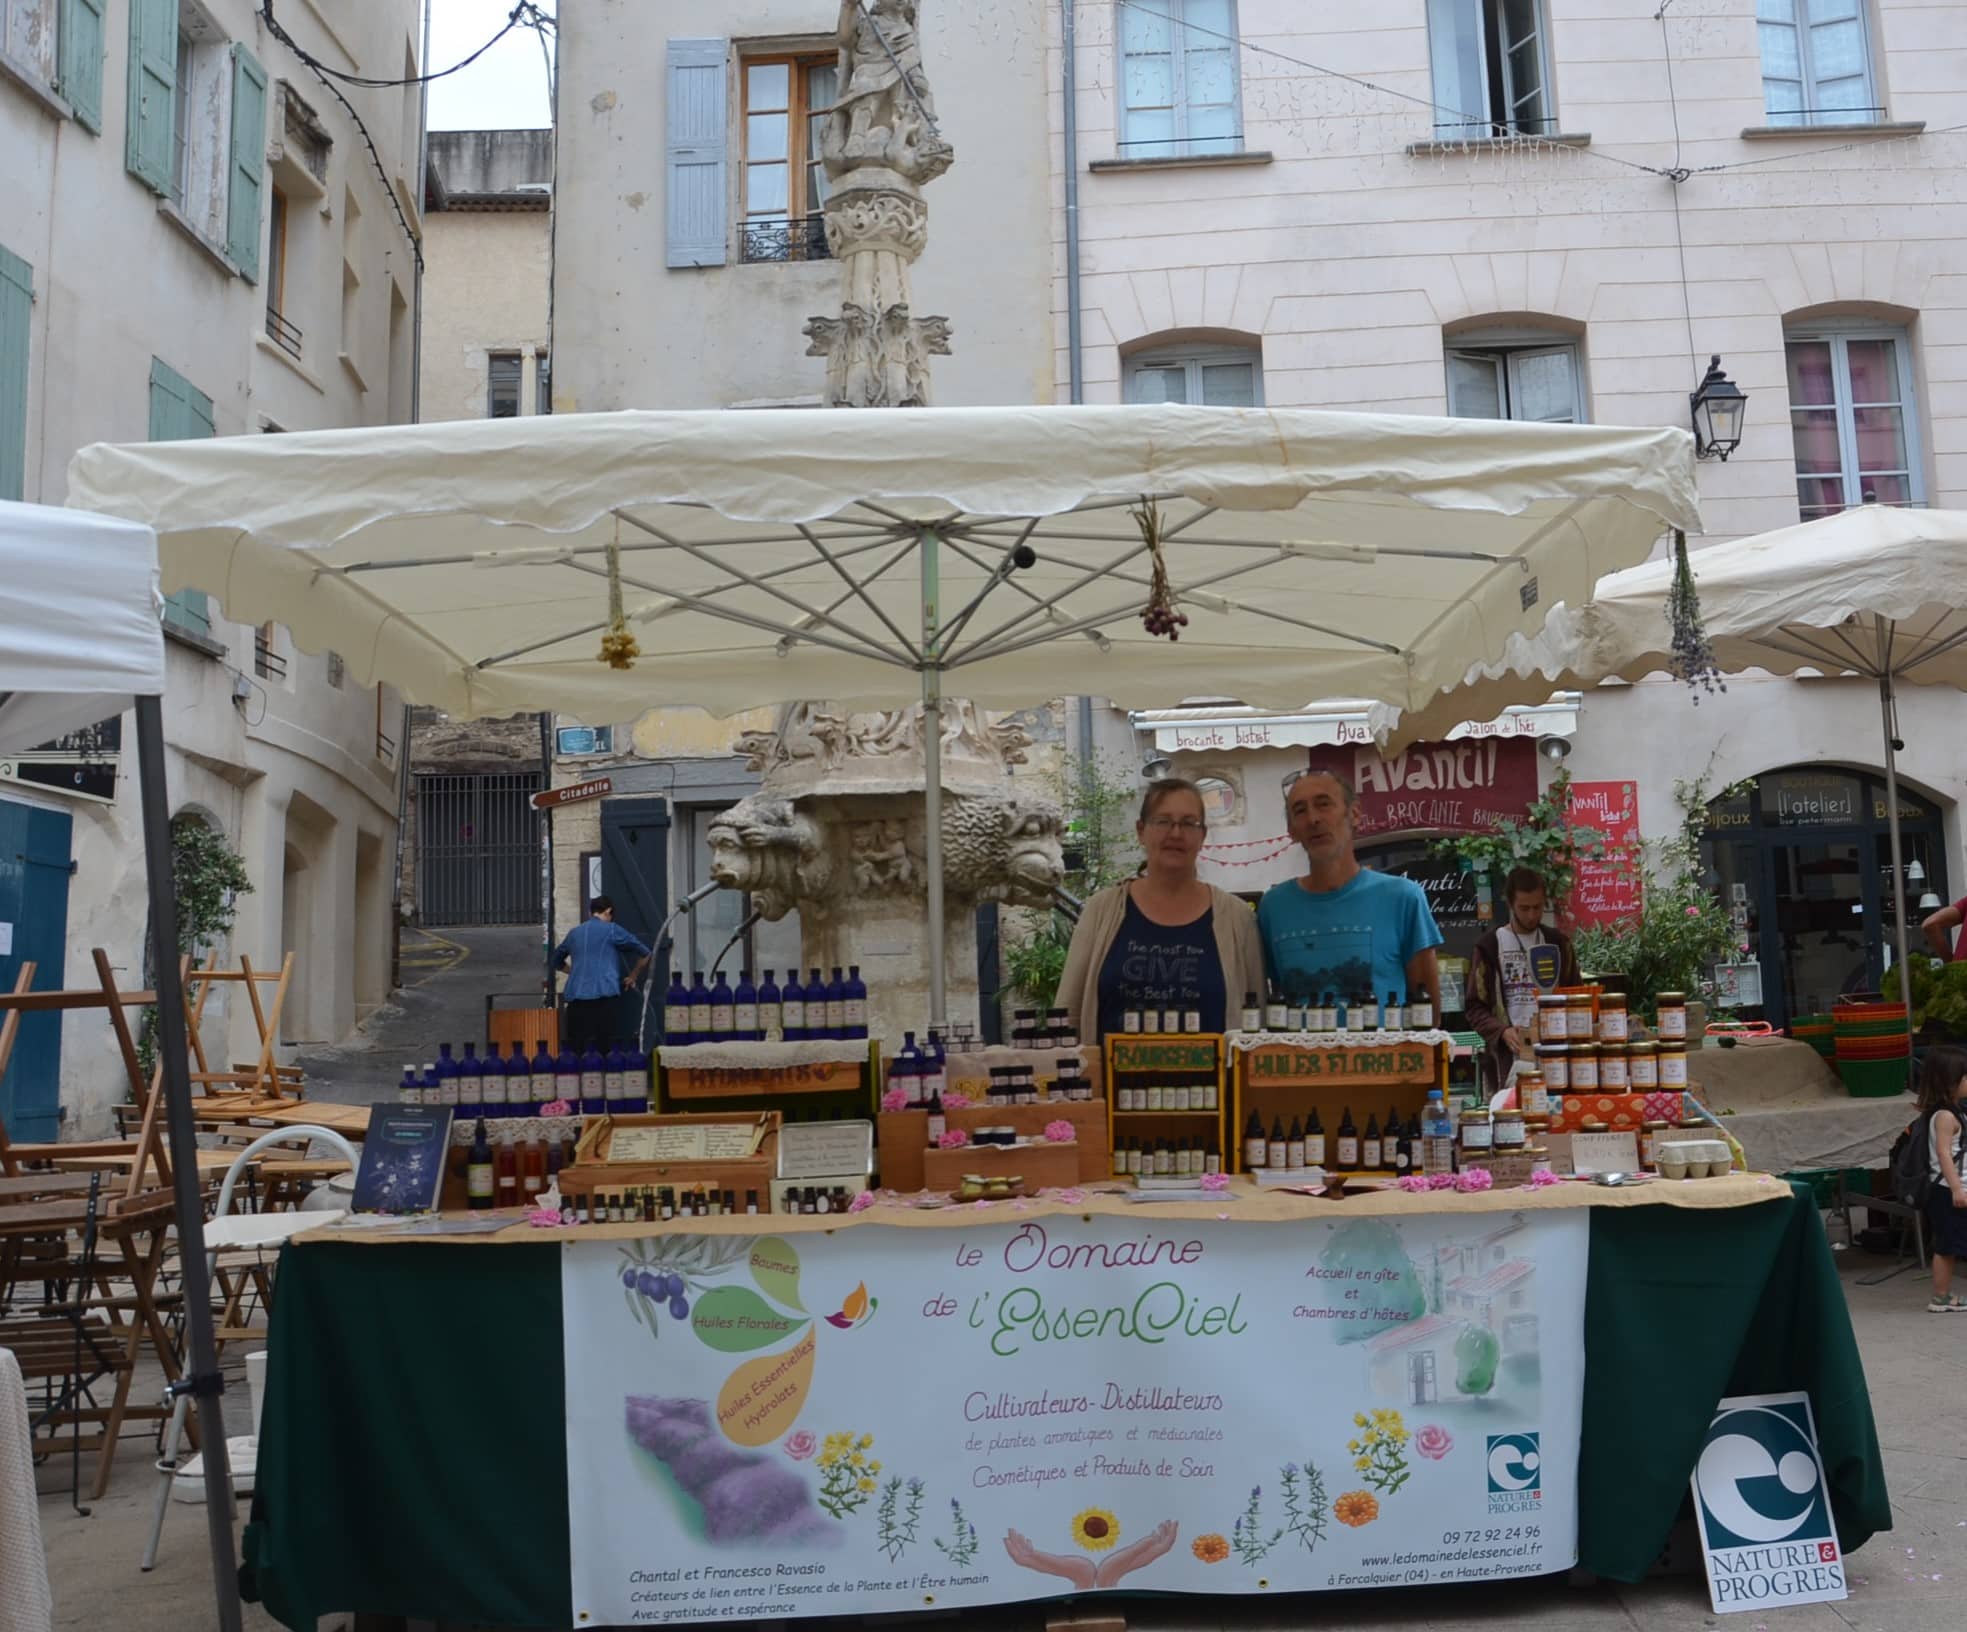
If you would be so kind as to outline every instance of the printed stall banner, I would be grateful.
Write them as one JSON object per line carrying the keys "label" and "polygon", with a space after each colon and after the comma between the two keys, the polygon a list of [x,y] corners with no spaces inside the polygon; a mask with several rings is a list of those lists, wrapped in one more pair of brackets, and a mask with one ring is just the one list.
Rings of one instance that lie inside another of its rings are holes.
{"label": "printed stall banner", "polygon": [[1340,1589],[1537,1575],[1574,1564],[1588,1219],[1579,1211],[1272,1225],[1059,1217],[1021,1223],[980,1214],[976,1229],[869,1228],[783,1236],[685,1235],[571,1243],[564,1249],[564,1314],[574,1615],[580,1625],[871,1613],[1004,1602],[1107,1589],[1205,1593]]}

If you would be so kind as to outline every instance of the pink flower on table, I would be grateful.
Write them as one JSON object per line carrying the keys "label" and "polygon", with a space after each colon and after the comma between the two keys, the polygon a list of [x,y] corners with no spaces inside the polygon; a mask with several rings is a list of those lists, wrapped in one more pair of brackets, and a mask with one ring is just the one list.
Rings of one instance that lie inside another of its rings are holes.
{"label": "pink flower on table", "polygon": [[959,1090],[951,1090],[942,1094],[941,1099],[946,1110],[969,1108],[973,1103],[969,1095]]}
{"label": "pink flower on table", "polygon": [[1422,1426],[1415,1436],[1415,1448],[1421,1456],[1438,1461],[1444,1458],[1452,1448],[1453,1440],[1448,1431],[1436,1424]]}
{"label": "pink flower on table", "polygon": [[795,1461],[804,1461],[810,1459],[815,1453],[818,1447],[816,1435],[810,1430],[802,1429],[791,1435],[786,1441],[784,1447],[786,1454]]}
{"label": "pink flower on table", "polygon": [[942,1149],[960,1149],[970,1144],[970,1136],[967,1131],[960,1129],[948,1129],[938,1138],[938,1147]]}
{"label": "pink flower on table", "polygon": [[1203,1175],[1200,1181],[1200,1187],[1207,1193],[1218,1194],[1228,1190],[1230,1183],[1230,1176],[1219,1172]]}
{"label": "pink flower on table", "polygon": [[556,1210],[549,1208],[534,1208],[528,1215],[528,1223],[535,1227],[560,1227],[564,1222],[560,1213]]}
{"label": "pink flower on table", "polygon": [[1481,1168],[1469,1168],[1456,1175],[1453,1182],[1456,1190],[1463,1193],[1478,1193],[1492,1189],[1493,1177],[1489,1170]]}
{"label": "pink flower on table", "polygon": [[1076,1205],[1082,1203],[1086,1200],[1086,1191],[1077,1187],[1068,1187],[1059,1189],[1051,1193],[1054,1200],[1064,1205]]}
{"label": "pink flower on table", "polygon": [[907,1108],[910,1099],[905,1089],[893,1088],[885,1092],[880,1100],[881,1109],[885,1112],[898,1112]]}
{"label": "pink flower on table", "polygon": [[875,1203],[875,1198],[873,1193],[869,1191],[862,1191],[854,1196],[848,1206],[849,1213],[857,1213],[872,1207]]}
{"label": "pink flower on table", "polygon": [[1543,1188],[1563,1183],[1562,1176],[1549,1169],[1539,1169],[1533,1171],[1528,1182],[1532,1188]]}
{"label": "pink flower on table", "polygon": [[1426,1188],[1431,1191],[1445,1190],[1455,1188],[1456,1180],[1454,1174],[1438,1173],[1426,1176]]}
{"label": "pink flower on table", "polygon": [[1043,1131],[1046,1141],[1054,1143],[1074,1142],[1076,1136],[1076,1129],[1074,1124],[1068,1120],[1060,1118],[1047,1123]]}
{"label": "pink flower on table", "polygon": [[575,1114],[574,1107],[566,1099],[558,1099],[542,1105],[539,1113],[542,1118],[566,1117]]}
{"label": "pink flower on table", "polygon": [[1409,1173],[1400,1177],[1397,1182],[1399,1188],[1404,1191],[1417,1193],[1429,1191],[1431,1184],[1430,1175]]}

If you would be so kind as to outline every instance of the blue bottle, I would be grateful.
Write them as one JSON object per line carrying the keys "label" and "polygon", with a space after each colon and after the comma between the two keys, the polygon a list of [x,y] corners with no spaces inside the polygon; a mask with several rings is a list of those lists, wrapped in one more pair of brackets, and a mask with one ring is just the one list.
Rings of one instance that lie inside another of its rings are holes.
{"label": "blue bottle", "polygon": [[690,1008],[690,1037],[693,1042],[702,1042],[710,1040],[712,1027],[711,1022],[711,994],[701,971],[696,971],[689,994]]}
{"label": "blue bottle", "polygon": [[861,979],[859,965],[849,966],[848,976],[843,988],[843,1006],[844,1036],[851,1039],[864,1039],[868,1037],[867,1004],[868,992],[866,983]]}
{"label": "blue bottle", "polygon": [[414,1064],[406,1064],[403,1069],[403,1074],[399,1087],[399,1105],[406,1107],[417,1107],[422,1105],[422,1084],[418,1069]]}
{"label": "blue bottle", "polygon": [[714,984],[710,989],[710,1023],[711,1041],[728,1042],[734,1039],[734,993],[723,973],[718,970]]}
{"label": "blue bottle", "polygon": [[585,1115],[600,1115],[606,1112],[605,1089],[605,1059],[598,1046],[590,1041],[589,1048],[580,1056],[579,1095],[579,1111]]}
{"label": "blue bottle", "polygon": [[931,1028],[922,1045],[922,1058],[920,1067],[921,1085],[921,1097],[924,1102],[940,1102],[941,1095],[949,1086],[947,1079],[947,1051],[939,1032]]}
{"label": "blue bottle", "polygon": [[624,1043],[618,1040],[611,1044],[604,1060],[603,1091],[604,1108],[608,1114],[618,1114],[626,1111],[625,1094],[625,1078],[628,1066]]}
{"label": "blue bottle", "polygon": [[834,1036],[828,1024],[827,987],[820,968],[816,966],[810,969],[806,990],[806,1037],[810,1040],[822,1040]]}
{"label": "blue bottle", "polygon": [[500,1058],[497,1043],[488,1044],[488,1052],[483,1064],[480,1098],[482,1116],[489,1119],[507,1115],[507,1063]]}
{"label": "blue bottle", "polygon": [[783,1040],[789,1042],[806,1040],[810,1035],[807,1023],[806,991],[798,976],[798,969],[794,967],[788,971],[787,980],[781,991],[781,1027]]}
{"label": "blue bottle", "polygon": [[783,1035],[782,994],[774,978],[774,970],[766,969],[757,992],[758,1019],[757,1033],[760,1040],[775,1039]]}
{"label": "blue bottle", "polygon": [[651,1109],[650,1090],[651,1062],[649,1056],[637,1045],[625,1051],[624,1091],[623,1102],[626,1114],[641,1114]]}
{"label": "blue bottle", "polygon": [[439,1057],[435,1064],[438,1082],[438,1098],[434,1103],[455,1108],[458,1103],[457,1086],[458,1066],[452,1055],[452,1046],[448,1042],[439,1044]]}
{"label": "blue bottle", "polygon": [[921,1103],[921,1080],[922,1058],[913,1032],[908,1030],[905,1034],[904,1044],[891,1063],[888,1081],[890,1090],[901,1090],[906,1096],[905,1104],[912,1109]]}
{"label": "blue bottle", "polygon": [[740,1041],[757,1041],[762,1039],[762,1033],[759,1029],[758,992],[748,969],[743,969],[733,991],[733,1038]]}
{"label": "blue bottle", "polygon": [[442,1104],[442,1082],[434,1062],[429,1062],[424,1065],[421,1083],[421,1102],[427,1108],[436,1108]]}
{"label": "blue bottle", "polygon": [[463,1045],[463,1057],[457,1063],[457,1096],[458,1116],[460,1121],[473,1121],[483,1115],[483,1066],[477,1056],[474,1042],[466,1041]]}
{"label": "blue bottle", "polygon": [[552,1099],[564,1101],[577,1112],[582,1098],[582,1069],[580,1056],[569,1046],[564,1044],[554,1064]]}
{"label": "blue bottle", "polygon": [[826,1033],[830,1038],[843,1039],[849,1036],[846,1017],[846,984],[841,966],[833,966],[831,979],[826,986]]}
{"label": "blue bottle", "polygon": [[540,1107],[555,1098],[557,1069],[555,1057],[550,1053],[542,1039],[531,1062],[531,1070],[527,1095],[528,1115],[538,1115]]}
{"label": "blue bottle", "polygon": [[683,1046],[693,1041],[691,1021],[691,995],[679,968],[673,971],[664,1002],[663,1040],[672,1046]]}

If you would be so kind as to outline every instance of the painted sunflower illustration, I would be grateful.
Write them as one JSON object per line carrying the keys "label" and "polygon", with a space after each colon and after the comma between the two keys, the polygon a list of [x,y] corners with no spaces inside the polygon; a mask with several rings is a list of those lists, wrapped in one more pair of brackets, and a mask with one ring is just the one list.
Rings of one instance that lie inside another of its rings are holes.
{"label": "painted sunflower illustration", "polygon": [[1217,1533],[1209,1533],[1197,1537],[1191,1544],[1191,1551],[1198,1560],[1206,1564],[1214,1564],[1227,1560],[1231,1548],[1225,1537]]}
{"label": "painted sunflower illustration", "polygon": [[1088,1508],[1075,1515],[1071,1522],[1071,1531],[1074,1541],[1081,1547],[1093,1552],[1105,1551],[1113,1547],[1119,1538],[1119,1525],[1115,1516],[1109,1511],[1096,1508]]}

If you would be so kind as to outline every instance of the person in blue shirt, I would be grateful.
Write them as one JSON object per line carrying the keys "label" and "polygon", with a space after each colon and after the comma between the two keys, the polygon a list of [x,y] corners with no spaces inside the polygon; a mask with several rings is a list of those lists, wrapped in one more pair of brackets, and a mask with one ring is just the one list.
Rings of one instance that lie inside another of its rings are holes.
{"label": "person in blue shirt", "polygon": [[1403,1004],[1425,993],[1441,1017],[1437,947],[1443,942],[1421,886],[1408,879],[1363,868],[1355,856],[1355,792],[1343,778],[1326,770],[1301,774],[1286,791],[1288,832],[1305,850],[1311,867],[1307,875],[1271,887],[1258,906],[1268,978],[1286,994],[1315,999],[1329,992],[1345,1007],[1369,993],[1376,1001],[1396,992]]}
{"label": "person in blue shirt", "polygon": [[[651,959],[651,948],[614,922],[614,904],[608,895],[598,895],[590,901],[590,916],[569,932],[554,952],[553,967],[557,970],[570,961],[572,966],[563,990],[564,1010],[563,1044],[581,1053],[591,1044],[604,1048],[625,1034],[617,1021],[623,988],[632,990]],[[621,955],[625,950],[641,956],[624,979]]]}

